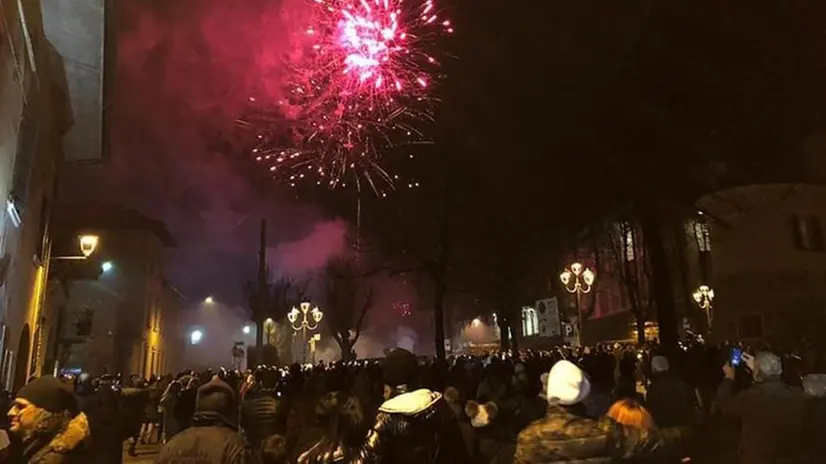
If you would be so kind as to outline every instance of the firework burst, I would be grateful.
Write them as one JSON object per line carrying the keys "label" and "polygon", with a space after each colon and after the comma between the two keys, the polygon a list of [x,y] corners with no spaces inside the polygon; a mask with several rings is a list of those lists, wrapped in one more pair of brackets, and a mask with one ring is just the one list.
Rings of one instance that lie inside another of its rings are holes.
{"label": "firework burst", "polygon": [[[432,88],[439,78],[439,61],[434,55],[438,37],[453,32],[451,23],[437,14],[433,0],[308,0],[311,11],[310,20],[302,32],[302,56],[290,64],[284,99],[269,107],[255,112],[257,117],[244,119],[256,133],[255,147],[252,151],[256,161],[267,167],[275,178],[287,180],[292,186],[305,181],[334,188],[351,184],[360,188],[364,182],[379,195],[395,187],[397,176],[387,171],[384,160],[402,146],[429,142],[421,130],[432,117],[434,97]],[[411,180],[406,186],[413,187],[419,185]]]}

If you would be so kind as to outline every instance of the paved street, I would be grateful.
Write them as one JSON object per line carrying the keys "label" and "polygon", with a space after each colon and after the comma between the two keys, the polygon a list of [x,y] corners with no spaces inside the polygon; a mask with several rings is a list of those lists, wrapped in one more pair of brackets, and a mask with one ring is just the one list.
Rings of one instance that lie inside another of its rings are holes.
{"label": "paved street", "polygon": [[124,463],[135,464],[151,464],[156,456],[160,448],[160,445],[139,445],[137,449],[137,457],[132,457],[127,454],[128,445],[124,445],[124,449],[123,453],[124,459]]}

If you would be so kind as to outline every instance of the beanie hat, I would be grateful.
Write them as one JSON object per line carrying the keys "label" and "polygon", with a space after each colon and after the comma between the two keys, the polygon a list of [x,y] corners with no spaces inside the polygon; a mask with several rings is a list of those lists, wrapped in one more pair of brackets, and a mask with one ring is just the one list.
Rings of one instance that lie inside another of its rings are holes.
{"label": "beanie hat", "polygon": [[581,402],[590,394],[590,383],[582,370],[571,362],[566,360],[561,360],[552,367],[547,379],[546,396],[548,401],[564,405],[573,405]]}
{"label": "beanie hat", "polygon": [[77,414],[78,408],[74,394],[70,387],[53,376],[47,375],[38,378],[21,388],[17,394],[17,397],[25,400],[37,407],[53,413],[61,413],[65,411],[70,412],[73,416]]}
{"label": "beanie hat", "polygon": [[201,415],[216,415],[228,425],[232,427],[237,427],[238,405],[236,401],[235,394],[231,387],[222,380],[216,378],[198,388],[195,405],[195,413]]}
{"label": "beanie hat", "polygon": [[417,358],[411,352],[401,348],[396,348],[390,352],[384,361],[382,366],[383,378],[385,385],[392,387],[403,385],[411,385],[417,380],[419,367]]}
{"label": "beanie hat", "polygon": [[653,373],[659,373],[668,371],[670,368],[669,362],[667,358],[661,355],[657,355],[652,358],[651,363],[651,369]]}

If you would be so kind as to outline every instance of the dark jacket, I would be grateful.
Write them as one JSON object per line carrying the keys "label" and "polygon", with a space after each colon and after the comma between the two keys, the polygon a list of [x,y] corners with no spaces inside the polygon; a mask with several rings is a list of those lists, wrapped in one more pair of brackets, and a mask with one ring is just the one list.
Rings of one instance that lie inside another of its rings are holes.
{"label": "dark jacket", "polygon": [[826,440],[824,440],[823,433],[826,429],[826,398],[810,398],[809,403],[805,428],[806,453],[809,462],[814,463],[823,460],[826,455]]}
{"label": "dark jacket", "polygon": [[284,412],[284,406],[281,400],[277,399],[269,394],[254,394],[242,403],[241,414],[241,424],[246,434],[248,440],[254,449],[258,449],[263,441],[267,438],[274,435],[284,435],[286,419]]}
{"label": "dark jacket", "polygon": [[644,432],[619,424],[608,418],[596,420],[585,417],[584,407],[580,406],[581,412],[572,412],[576,407],[568,409],[557,405],[550,405],[546,416],[523,430],[518,436],[514,464],[542,464],[568,462],[585,463],[610,463],[617,459],[628,459],[648,456],[660,449],[676,445],[683,437],[683,431],[676,429],[665,429],[653,432]]}
{"label": "dark jacket", "polygon": [[217,420],[202,421],[197,415],[191,427],[175,435],[161,451],[154,463],[159,464],[175,464],[181,462],[192,464],[211,464],[215,463],[228,464],[248,464],[257,462],[243,437],[238,433]]}
{"label": "dark jacket", "polygon": [[760,382],[736,395],[732,395],[733,381],[725,379],[719,387],[716,402],[717,408],[724,414],[735,416],[741,420],[741,431],[739,449],[740,462],[751,464],[774,463],[785,458],[796,463],[803,451],[804,439],[804,421],[806,416],[807,398],[800,388],[790,387],[779,380]]}
{"label": "dark jacket", "polygon": [[88,446],[90,442],[90,430],[86,414],[81,413],[70,420],[68,418],[62,425],[53,430],[40,434],[27,443],[19,445],[19,448],[12,452],[11,463],[44,464],[85,464],[91,461]]}
{"label": "dark jacket", "polygon": [[696,399],[693,389],[686,383],[672,374],[666,372],[652,375],[650,385],[647,390],[646,401],[646,406],[658,427],[690,426],[695,423],[695,411]]}
{"label": "dark jacket", "polygon": [[422,389],[396,396],[384,402],[379,408],[374,427],[369,434],[365,446],[366,462],[402,464],[445,464],[466,463],[468,459],[466,447],[462,445],[463,439],[456,416],[440,394],[426,389]]}
{"label": "dark jacket", "polygon": [[191,427],[175,435],[162,450],[155,462],[159,464],[197,463],[246,464],[258,462],[258,455],[254,453],[237,429],[238,404],[233,390],[224,382],[218,379],[214,379],[198,388],[195,403],[196,411],[191,422]]}

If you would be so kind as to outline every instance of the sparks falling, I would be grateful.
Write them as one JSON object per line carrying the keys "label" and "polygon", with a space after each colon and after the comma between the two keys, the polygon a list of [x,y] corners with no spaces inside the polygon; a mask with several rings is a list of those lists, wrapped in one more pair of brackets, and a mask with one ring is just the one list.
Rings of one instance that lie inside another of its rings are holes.
{"label": "sparks falling", "polygon": [[[312,12],[309,23],[303,30],[303,51],[301,58],[290,64],[291,76],[286,86],[288,98],[257,110],[257,118],[246,118],[244,122],[256,130],[255,160],[269,169],[273,176],[294,186],[305,179],[332,188],[353,185],[360,189],[364,181],[375,192],[382,195],[396,186],[398,175],[387,172],[385,158],[399,153],[399,147],[428,142],[425,132],[426,123],[432,120],[434,84],[440,80],[437,39],[453,32],[451,22],[438,16],[433,0],[308,0]],[[412,181],[404,185],[413,188],[419,184]]]}

